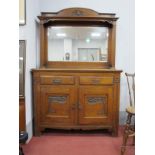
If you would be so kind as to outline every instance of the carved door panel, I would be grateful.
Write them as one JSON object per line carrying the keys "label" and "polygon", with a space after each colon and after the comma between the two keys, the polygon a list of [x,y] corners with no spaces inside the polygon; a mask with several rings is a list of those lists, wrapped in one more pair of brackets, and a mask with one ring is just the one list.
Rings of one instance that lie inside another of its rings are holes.
{"label": "carved door panel", "polygon": [[74,104],[76,99],[74,95],[76,94],[75,92],[75,88],[71,86],[41,86],[41,110],[41,122],[43,123],[47,123],[47,124],[51,123],[52,125],[56,124],[57,126],[60,122],[61,126],[63,124],[72,124],[74,123],[74,119],[75,109]]}
{"label": "carved door panel", "polygon": [[111,86],[81,86],[80,89],[79,98],[80,96],[79,107],[79,123],[82,124],[98,124],[103,125],[100,123],[103,123],[109,125],[110,125],[110,122],[112,122],[112,113],[113,95],[113,87]]}

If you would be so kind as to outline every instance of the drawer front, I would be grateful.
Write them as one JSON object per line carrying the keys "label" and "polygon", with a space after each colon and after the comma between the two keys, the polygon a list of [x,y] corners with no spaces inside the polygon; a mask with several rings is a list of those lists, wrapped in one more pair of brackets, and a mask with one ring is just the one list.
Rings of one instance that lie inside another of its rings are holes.
{"label": "drawer front", "polygon": [[41,76],[40,79],[40,83],[42,84],[46,84],[61,85],[67,85],[67,84],[71,85],[75,83],[75,80],[73,76]]}
{"label": "drawer front", "polygon": [[95,77],[89,76],[85,77],[80,77],[80,84],[87,85],[99,85],[106,84],[104,85],[109,84],[113,84],[113,77],[97,77],[93,76]]}

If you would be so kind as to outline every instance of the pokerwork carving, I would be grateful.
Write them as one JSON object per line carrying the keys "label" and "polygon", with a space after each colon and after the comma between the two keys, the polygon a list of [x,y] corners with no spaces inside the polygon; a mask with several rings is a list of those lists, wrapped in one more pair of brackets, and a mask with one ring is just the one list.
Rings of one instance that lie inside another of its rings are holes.
{"label": "pokerwork carving", "polygon": [[51,96],[49,97],[48,98],[48,103],[57,103],[62,104],[66,103],[67,99],[67,97],[65,96]]}
{"label": "pokerwork carving", "polygon": [[83,16],[84,15],[82,11],[80,10],[75,10],[72,12],[72,16]]}
{"label": "pokerwork carving", "polygon": [[95,104],[102,103],[100,104],[106,103],[106,99],[107,101],[106,97],[89,97],[87,98],[88,104]]}

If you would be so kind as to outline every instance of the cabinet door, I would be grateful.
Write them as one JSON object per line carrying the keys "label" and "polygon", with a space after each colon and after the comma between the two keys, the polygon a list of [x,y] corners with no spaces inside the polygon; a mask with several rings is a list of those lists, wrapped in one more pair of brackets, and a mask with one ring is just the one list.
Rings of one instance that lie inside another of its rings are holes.
{"label": "cabinet door", "polygon": [[41,104],[40,108],[41,114],[41,122],[45,124],[56,125],[60,123],[62,125],[69,124],[73,124],[74,122],[74,116],[75,112],[74,111],[75,109],[74,104],[76,99],[75,98],[75,88],[71,86],[41,86]]}
{"label": "cabinet door", "polygon": [[108,124],[106,125],[111,125],[112,119],[112,113],[113,95],[113,87],[111,86],[82,86],[80,87],[80,91],[79,111],[79,122],[80,124],[99,125],[103,125],[100,123]]}

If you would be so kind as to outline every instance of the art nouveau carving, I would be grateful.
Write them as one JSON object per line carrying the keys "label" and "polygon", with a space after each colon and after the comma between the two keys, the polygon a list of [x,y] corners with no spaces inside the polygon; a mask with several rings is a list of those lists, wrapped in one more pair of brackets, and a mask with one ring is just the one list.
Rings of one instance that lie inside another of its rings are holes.
{"label": "art nouveau carving", "polygon": [[105,104],[107,101],[106,97],[87,97],[88,104]]}
{"label": "art nouveau carving", "polygon": [[49,97],[48,98],[48,103],[52,104],[53,103],[63,104],[66,103],[67,97],[65,96],[51,96]]}

